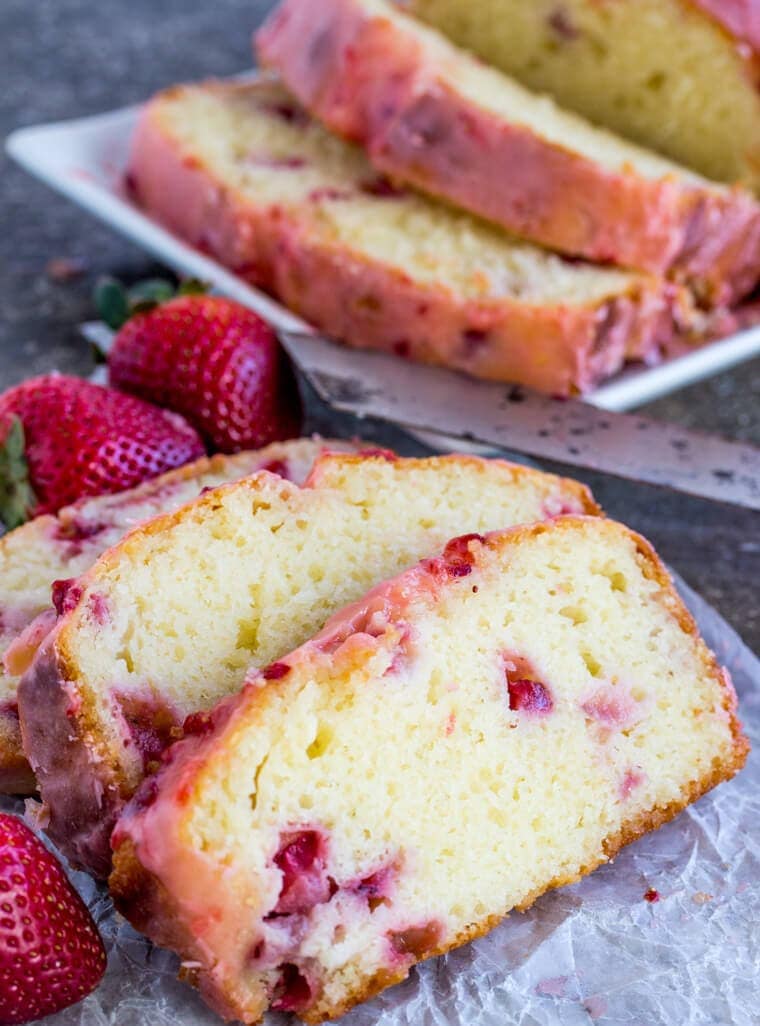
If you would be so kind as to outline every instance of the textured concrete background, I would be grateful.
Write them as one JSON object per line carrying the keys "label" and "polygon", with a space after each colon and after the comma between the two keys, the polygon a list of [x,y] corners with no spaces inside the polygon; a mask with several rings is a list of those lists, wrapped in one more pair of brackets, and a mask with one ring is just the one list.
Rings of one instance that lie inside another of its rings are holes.
{"label": "textured concrete background", "polygon": [[[189,4],[184,0],[99,0],[2,0],[0,7],[0,136],[22,125],[93,113],[141,100],[160,87],[182,80],[234,73],[250,65],[249,34],[272,3],[249,0],[216,0],[212,5]],[[104,272],[131,277],[143,276],[152,266],[141,252],[0,158],[0,388],[52,368],[81,374],[89,371],[89,355],[75,333],[75,324],[93,315],[90,298],[93,280]],[[756,650],[760,647],[760,525],[758,515],[590,475],[583,475],[609,513],[642,531],[654,542],[665,559],[726,616]],[[652,404],[646,410],[653,416],[760,443],[760,359]],[[49,261],[60,258],[82,263],[82,273],[68,281],[57,281],[49,274]]]}

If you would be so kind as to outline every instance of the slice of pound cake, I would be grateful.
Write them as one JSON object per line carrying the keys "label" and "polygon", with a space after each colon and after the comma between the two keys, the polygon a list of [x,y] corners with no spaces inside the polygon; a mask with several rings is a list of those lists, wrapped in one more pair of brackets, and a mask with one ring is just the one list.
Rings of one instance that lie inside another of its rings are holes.
{"label": "slice of pound cake", "polygon": [[727,675],[717,666],[649,544],[619,524],[600,519],[564,517],[484,537],[465,536],[339,614],[312,641],[250,678],[243,691],[194,723],[196,734],[174,747],[157,777],[147,781],[116,827],[112,890],[117,906],[139,930],[182,955],[186,975],[222,1016],[257,1024],[267,1008],[294,1012],[311,1024],[335,1016],[405,977],[414,963],[490,930],[511,908],[525,908],[546,890],[575,880],[739,770],[748,748],[734,714],[736,698]]}
{"label": "slice of pound cake", "polygon": [[251,665],[266,666],[311,637],[336,609],[442,546],[447,538],[464,530],[483,531],[571,511],[599,512],[584,486],[503,462],[458,456],[423,459],[392,459],[384,456],[350,457],[328,455],[320,459],[304,489],[265,472],[210,492],[177,513],[152,520],[106,554],[60,601],[64,614],[20,684],[19,705],[25,748],[49,811],[49,833],[73,861],[101,875],[109,870],[109,834],[118,812],[168,744],[179,736],[186,717],[237,691]]}
{"label": "slice of pound cake", "polygon": [[399,0],[406,7],[484,59],[535,89],[551,92],[562,105],[577,110],[595,122],[668,155],[714,179],[730,182],[742,181],[760,194],[760,97],[758,69],[760,60],[760,0],[530,0]]}
{"label": "slice of pound cake", "polygon": [[651,276],[568,261],[531,245],[510,240],[503,232],[467,215],[397,187],[376,172],[360,149],[326,133],[276,82],[252,84],[218,83],[174,88],[154,98],[143,111],[132,145],[129,188],[146,211],[253,283],[271,293],[318,328],[351,345],[391,351],[416,360],[458,368],[478,377],[519,382],[551,394],[585,391],[620,368],[627,357],[656,361],[677,333],[696,325],[687,290]]}
{"label": "slice of pound cake", "polygon": [[36,648],[55,621],[54,601],[59,603],[68,580],[82,574],[105,551],[139,523],[159,513],[170,511],[197,497],[200,491],[266,469],[299,483],[305,480],[318,454],[325,449],[350,449],[350,444],[334,441],[326,442],[315,438],[276,443],[257,451],[201,459],[118,494],[85,499],[52,515],[40,516],[0,539],[0,793],[31,793],[37,786],[22,750],[16,694],[19,677],[31,661]]}
{"label": "slice of pound cake", "polygon": [[760,206],[749,192],[717,185],[603,131],[486,66],[384,0],[323,0],[317,20],[310,0],[283,0],[256,37],[261,61],[273,65],[296,96],[331,129],[364,145],[374,165],[395,178],[452,202],[523,237],[573,255],[672,276],[689,284],[703,304],[729,305],[750,291],[760,276]]}

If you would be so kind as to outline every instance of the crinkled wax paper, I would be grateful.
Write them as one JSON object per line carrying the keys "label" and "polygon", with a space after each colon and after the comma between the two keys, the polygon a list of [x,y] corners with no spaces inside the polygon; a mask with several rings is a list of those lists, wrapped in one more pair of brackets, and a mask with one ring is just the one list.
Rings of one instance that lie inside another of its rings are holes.
{"label": "crinkled wax paper", "polygon": [[[527,914],[514,914],[488,936],[414,970],[409,980],[345,1016],[340,1026],[570,1026],[593,1023],[634,1026],[748,1026],[760,1023],[760,751],[754,752],[739,777],[718,788],[665,827],[628,847],[616,859],[579,883],[544,895]],[[175,980],[176,959],[142,939],[113,910],[107,896],[83,873],[73,877],[92,910],[109,949],[108,973],[98,990],[82,1003],[44,1021],[51,1026],[218,1026],[219,1021],[189,987]],[[753,744],[760,749],[760,662],[712,608],[684,586],[682,591],[707,641],[731,672],[740,698],[740,714]],[[654,904],[643,897],[651,887],[661,896]],[[271,1015],[267,1026],[288,1022],[287,1017]],[[5,802],[5,808],[20,809],[20,803]]]}

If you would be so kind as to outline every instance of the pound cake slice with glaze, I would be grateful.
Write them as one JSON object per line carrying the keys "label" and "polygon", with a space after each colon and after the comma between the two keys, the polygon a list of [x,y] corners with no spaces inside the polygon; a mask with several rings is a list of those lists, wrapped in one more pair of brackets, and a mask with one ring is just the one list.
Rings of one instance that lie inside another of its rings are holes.
{"label": "pound cake slice with glaze", "polygon": [[722,182],[742,182],[760,195],[760,0],[530,0],[400,0],[401,5],[448,35],[455,42],[534,89],[551,93],[564,106],[578,111],[590,119]]}
{"label": "pound cake slice with glaze", "polygon": [[176,87],[156,96],[143,111],[133,139],[128,184],[137,202],[151,215],[255,285],[265,289],[318,328],[349,345],[391,351],[415,360],[459,369],[478,377],[517,382],[551,394],[581,393],[620,369],[627,357],[656,362],[676,337],[701,329],[701,319],[686,290],[654,276],[572,262],[531,245],[512,240],[499,229],[415,193],[398,189],[376,172],[360,149],[329,134],[276,82],[222,83]]}
{"label": "pound cake slice with glaze", "polygon": [[121,808],[170,742],[180,735],[184,719],[238,690],[251,665],[266,666],[310,638],[341,606],[360,597],[367,589],[439,549],[450,536],[469,530],[483,531],[571,511],[600,512],[583,485],[501,461],[459,456],[417,459],[323,456],[303,489],[265,472],[213,491],[176,513],[150,521],[108,552],[63,598],[63,615],[19,687],[19,707],[25,748],[49,812],[48,833],[73,862],[101,875],[109,871],[109,833]]}
{"label": "pound cake slice with glaze", "polygon": [[405,977],[413,964],[486,932],[513,908],[524,909],[549,888],[571,883],[741,769],[748,747],[734,714],[736,699],[728,675],[717,666],[650,545],[621,525],[603,519],[563,517],[485,537],[465,536],[334,617],[321,633],[293,653],[249,678],[243,691],[194,723],[195,734],[176,745],[156,777],[147,780],[116,826],[111,889],[117,908],[152,939],[177,951],[207,1002],[225,1017],[257,1024],[267,1008],[295,1012],[309,1024],[337,1015]]}
{"label": "pound cake slice with glaze", "polygon": [[265,468],[299,484],[306,479],[318,454],[325,449],[354,449],[349,443],[313,438],[274,443],[260,450],[201,459],[120,493],[85,499],[54,514],[40,516],[0,538],[0,793],[29,794],[36,789],[36,781],[22,750],[16,694],[20,675],[30,663],[37,646],[56,620],[53,602],[67,580],[83,574],[105,550],[119,541],[131,528],[154,515],[174,509],[197,497],[199,492]]}
{"label": "pound cake slice with glaze", "polygon": [[364,146],[374,165],[392,177],[451,202],[518,235],[565,253],[669,276],[688,284],[703,305],[730,306],[750,291],[760,276],[760,206],[750,192],[714,183],[596,127],[485,65],[384,0],[323,0],[316,23],[312,0],[282,0],[256,37],[259,59],[275,68],[298,99],[330,129]]}

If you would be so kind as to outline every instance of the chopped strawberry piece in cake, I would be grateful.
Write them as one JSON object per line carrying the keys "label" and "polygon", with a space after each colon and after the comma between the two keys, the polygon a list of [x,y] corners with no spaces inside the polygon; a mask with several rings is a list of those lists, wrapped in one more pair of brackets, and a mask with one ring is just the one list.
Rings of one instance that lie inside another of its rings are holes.
{"label": "chopped strawberry piece in cake", "polygon": [[550,713],[553,708],[553,701],[549,689],[541,682],[529,680],[508,681],[509,706],[511,710],[540,715]]}
{"label": "chopped strawberry piece in cake", "polygon": [[312,987],[304,973],[295,964],[287,964],[283,966],[281,975],[275,987],[271,1003],[272,1009],[276,1011],[297,1013],[305,1009],[313,999]]}
{"label": "chopped strawberry piece in cake", "polygon": [[330,899],[331,885],[326,870],[326,842],[322,833],[316,830],[304,830],[287,836],[274,858],[274,862],[282,873],[282,887],[274,910],[277,915],[307,912],[314,906]]}

